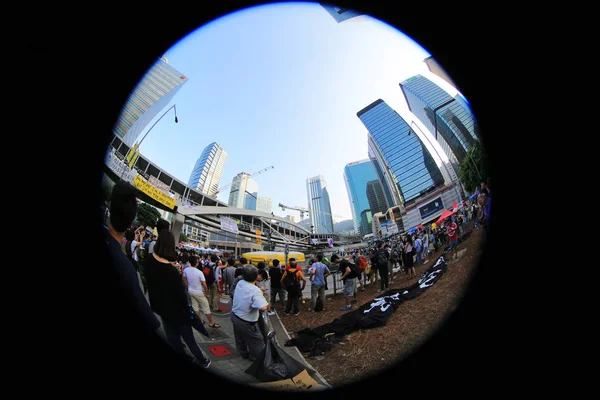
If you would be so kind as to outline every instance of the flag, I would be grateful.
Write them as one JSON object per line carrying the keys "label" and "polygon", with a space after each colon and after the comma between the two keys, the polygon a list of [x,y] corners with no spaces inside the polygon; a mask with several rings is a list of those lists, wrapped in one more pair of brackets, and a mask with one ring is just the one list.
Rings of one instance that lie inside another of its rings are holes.
{"label": "flag", "polygon": [[127,154],[126,158],[129,168],[132,168],[135,163],[139,157],[139,145],[137,141],[132,148],[131,148]]}
{"label": "flag", "polygon": [[334,247],[333,243],[333,239],[331,238],[329,238],[327,239],[328,245],[330,248]]}

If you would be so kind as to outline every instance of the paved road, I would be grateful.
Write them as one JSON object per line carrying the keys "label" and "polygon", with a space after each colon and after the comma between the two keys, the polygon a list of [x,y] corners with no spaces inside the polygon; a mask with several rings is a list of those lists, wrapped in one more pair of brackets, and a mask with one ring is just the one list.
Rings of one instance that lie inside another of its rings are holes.
{"label": "paved road", "polygon": [[[193,330],[196,341],[204,354],[211,358],[212,362],[209,371],[232,380],[238,383],[245,384],[259,383],[260,381],[251,375],[244,372],[253,362],[242,358],[236,350],[230,311],[231,305],[231,301],[230,297],[225,295],[221,297],[221,304],[220,308],[224,312],[212,314],[214,321],[220,324],[222,328],[210,328],[207,321],[205,326],[210,335],[209,339],[195,330]],[[268,317],[276,334],[275,338],[280,348],[292,357],[304,365],[309,369],[314,370],[314,369],[301,354],[296,347],[285,347],[284,344],[290,337],[278,316],[274,315]],[[312,377],[318,382],[326,386],[330,386],[318,372]],[[225,348],[231,354],[218,356],[211,351]],[[159,329],[160,335],[164,338],[166,337],[162,325]]]}

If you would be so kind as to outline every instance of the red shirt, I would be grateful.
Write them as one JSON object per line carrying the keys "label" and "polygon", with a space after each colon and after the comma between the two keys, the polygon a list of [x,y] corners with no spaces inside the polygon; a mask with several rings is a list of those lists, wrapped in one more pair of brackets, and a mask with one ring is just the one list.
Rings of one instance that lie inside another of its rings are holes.
{"label": "red shirt", "polygon": [[452,241],[457,239],[457,231],[456,233],[457,228],[457,224],[454,222],[453,221],[447,229],[447,233],[449,237],[449,240]]}

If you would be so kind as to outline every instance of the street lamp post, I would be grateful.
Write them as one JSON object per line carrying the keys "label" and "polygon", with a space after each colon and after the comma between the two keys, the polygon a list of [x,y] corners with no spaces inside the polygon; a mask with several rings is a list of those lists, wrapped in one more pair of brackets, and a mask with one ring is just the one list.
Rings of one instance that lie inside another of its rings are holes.
{"label": "street lamp post", "polygon": [[[176,112],[176,105],[174,104],[166,110],[154,123],[148,130],[142,138],[138,144],[137,148],[139,149],[142,143],[149,133],[164,116],[172,109],[174,109],[175,117],[175,123],[178,123],[178,118]],[[126,161],[131,151],[130,147],[125,157]]]}

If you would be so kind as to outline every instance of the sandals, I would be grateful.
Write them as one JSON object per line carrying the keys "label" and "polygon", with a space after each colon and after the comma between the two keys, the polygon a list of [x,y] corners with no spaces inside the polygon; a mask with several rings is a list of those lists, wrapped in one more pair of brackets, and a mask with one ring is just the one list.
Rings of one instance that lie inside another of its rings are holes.
{"label": "sandals", "polygon": [[214,328],[221,328],[221,325],[217,323],[215,323],[212,325],[209,324],[209,327]]}

